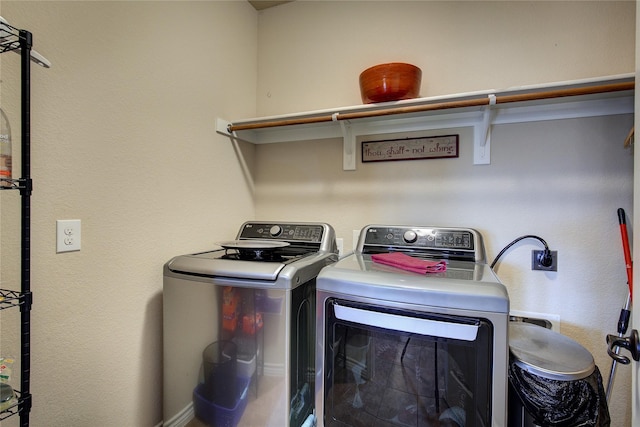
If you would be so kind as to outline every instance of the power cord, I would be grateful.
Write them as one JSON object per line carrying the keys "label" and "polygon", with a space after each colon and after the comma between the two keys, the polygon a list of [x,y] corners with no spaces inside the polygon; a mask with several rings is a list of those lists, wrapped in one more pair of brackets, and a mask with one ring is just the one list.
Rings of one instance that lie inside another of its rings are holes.
{"label": "power cord", "polygon": [[493,270],[493,268],[497,262],[507,250],[515,244],[522,240],[530,238],[539,240],[544,246],[544,250],[542,255],[540,259],[540,264],[545,267],[551,266],[553,262],[552,256],[548,246],[545,240],[538,236],[534,235],[524,235],[514,240],[502,249],[491,264],[490,266]]}

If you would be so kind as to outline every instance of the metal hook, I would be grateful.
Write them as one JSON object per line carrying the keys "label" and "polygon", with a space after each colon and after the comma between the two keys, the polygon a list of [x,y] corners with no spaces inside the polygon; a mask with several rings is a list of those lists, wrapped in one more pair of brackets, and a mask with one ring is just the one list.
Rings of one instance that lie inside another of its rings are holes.
{"label": "metal hook", "polygon": [[609,346],[607,352],[611,358],[620,363],[626,365],[630,363],[630,359],[626,356],[622,356],[616,353],[616,347],[627,349],[631,354],[632,358],[636,361],[640,361],[640,338],[637,330],[633,329],[628,337],[622,337],[612,334],[607,335],[606,340]]}

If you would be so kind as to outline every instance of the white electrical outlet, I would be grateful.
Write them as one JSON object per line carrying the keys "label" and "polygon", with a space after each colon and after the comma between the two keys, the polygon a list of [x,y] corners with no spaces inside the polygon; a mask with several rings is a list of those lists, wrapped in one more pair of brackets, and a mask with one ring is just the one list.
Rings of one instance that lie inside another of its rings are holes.
{"label": "white electrical outlet", "polygon": [[79,251],[81,248],[81,220],[56,220],[56,251],[57,253],[73,251]]}
{"label": "white electrical outlet", "polygon": [[336,244],[338,251],[338,255],[340,258],[344,256],[344,242],[343,238],[336,238]]}

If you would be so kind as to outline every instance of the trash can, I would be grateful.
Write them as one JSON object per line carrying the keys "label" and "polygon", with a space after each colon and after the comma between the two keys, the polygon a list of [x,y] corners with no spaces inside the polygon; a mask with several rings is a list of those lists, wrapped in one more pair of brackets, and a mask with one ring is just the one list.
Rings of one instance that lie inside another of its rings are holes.
{"label": "trash can", "polygon": [[232,408],[237,402],[238,394],[236,389],[237,385],[237,345],[231,341],[215,341],[206,347],[203,352],[204,390],[204,395],[208,400],[217,405],[227,408]]}
{"label": "trash can", "polygon": [[602,378],[591,354],[577,342],[557,332],[532,324],[520,322],[509,322],[509,335],[510,356],[509,365],[509,426],[551,426],[609,426],[610,418]]}

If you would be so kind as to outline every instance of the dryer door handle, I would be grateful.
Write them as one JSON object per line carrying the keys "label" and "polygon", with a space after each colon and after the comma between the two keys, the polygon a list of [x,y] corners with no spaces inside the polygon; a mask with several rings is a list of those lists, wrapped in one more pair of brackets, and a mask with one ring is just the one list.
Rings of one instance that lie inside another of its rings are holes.
{"label": "dryer door handle", "polygon": [[347,321],[364,325],[377,327],[426,336],[432,336],[470,341],[476,341],[479,326],[476,324],[468,324],[442,321],[382,312],[357,308],[334,304],[333,307],[336,318]]}

